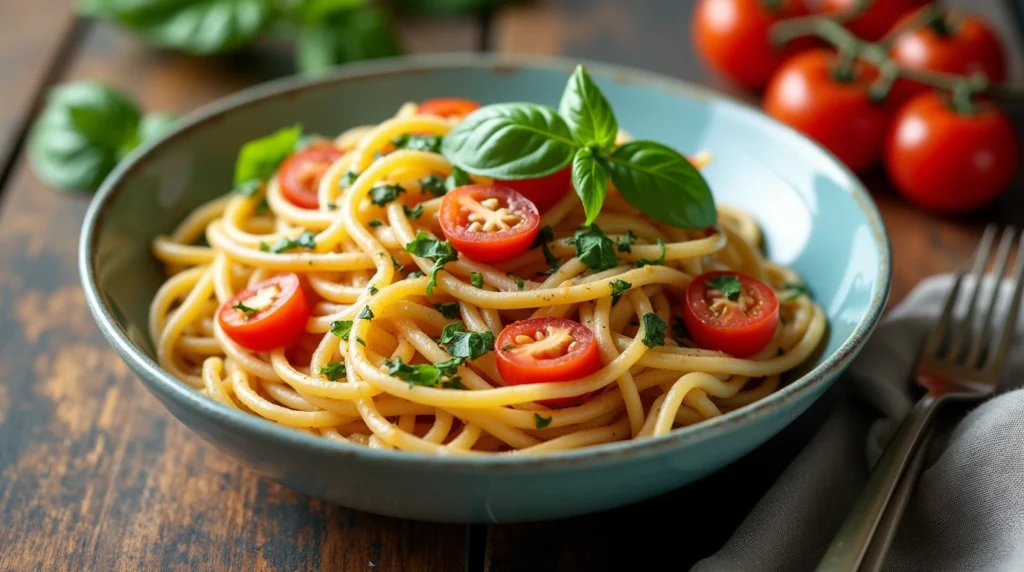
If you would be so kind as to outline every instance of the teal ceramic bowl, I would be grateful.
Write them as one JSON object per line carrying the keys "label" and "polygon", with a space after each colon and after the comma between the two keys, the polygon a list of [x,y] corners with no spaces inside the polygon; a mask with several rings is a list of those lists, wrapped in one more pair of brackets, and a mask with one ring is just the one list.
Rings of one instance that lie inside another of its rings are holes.
{"label": "teal ceramic bowl", "polygon": [[458,55],[399,59],[344,68],[331,77],[311,81],[288,79],[248,89],[183,118],[175,131],[131,154],[106,181],[87,213],[80,244],[80,273],[88,304],[103,334],[146,386],[174,416],[233,459],[290,488],[352,508],[397,517],[450,522],[509,522],[559,518],[611,508],[654,496],[701,478],[753,450],[795,419],[823,393],[857,354],[883,311],[890,279],[890,251],[882,222],[866,191],[852,174],[816,144],[753,109],[701,88],[649,73],[588,62],[587,66],[617,112],[619,123],[634,136],[663,141],[686,153],[710,148],[715,158],[705,171],[718,202],[745,207],[762,224],[769,257],[798,270],[828,315],[829,329],[819,353],[774,395],[715,419],[639,442],[621,442],[546,456],[469,458],[439,457],[359,447],[312,437],[218,404],[176,380],[154,362],[154,342],[147,337],[147,307],[164,276],[149,251],[150,239],[173,228],[191,209],[229,189],[236,152],[243,142],[297,121],[318,132],[330,134],[390,116],[404,102],[451,94],[486,102],[526,100],[555,106],[575,61]]}

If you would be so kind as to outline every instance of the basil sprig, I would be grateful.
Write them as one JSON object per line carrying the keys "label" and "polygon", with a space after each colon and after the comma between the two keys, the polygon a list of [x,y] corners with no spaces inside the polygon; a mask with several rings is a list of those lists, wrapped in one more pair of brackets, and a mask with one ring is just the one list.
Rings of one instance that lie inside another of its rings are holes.
{"label": "basil sprig", "polygon": [[453,165],[471,174],[505,180],[531,179],[552,174],[571,164],[573,185],[583,204],[586,217],[585,225],[591,225],[601,211],[610,179],[627,201],[647,215],[661,222],[680,228],[700,229],[712,226],[717,222],[717,212],[709,186],[700,173],[683,155],[659,142],[640,140],[615,146],[618,124],[611,106],[581,64],[572,75],[565,89],[558,110],[532,103],[505,103],[484,106],[469,115],[444,138],[441,151]]}

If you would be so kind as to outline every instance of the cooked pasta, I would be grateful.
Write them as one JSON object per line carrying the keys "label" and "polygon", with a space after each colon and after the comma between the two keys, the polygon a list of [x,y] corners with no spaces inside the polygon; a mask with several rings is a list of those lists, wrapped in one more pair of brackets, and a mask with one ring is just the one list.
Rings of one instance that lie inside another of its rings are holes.
{"label": "cooked pasta", "polygon": [[[646,216],[611,189],[594,224],[602,245],[615,244],[614,266],[596,271],[580,257],[584,206],[571,190],[538,215],[539,240],[522,253],[487,263],[458,251],[445,260],[439,212],[447,196],[437,182],[459,175],[441,153],[395,144],[403,137],[445,136],[461,118],[424,113],[417,104],[407,104],[383,123],[353,128],[332,139],[314,138],[311,145],[332,145],[337,152],[297,170],[298,182],[314,190],[304,200],[285,189],[284,166],[264,184],[223,196],[197,208],[171,234],[156,238],[152,249],[169,274],[152,303],[149,325],[161,367],[211,399],[296,430],[361,446],[437,454],[542,454],[664,434],[749,404],[776,391],[782,376],[805,361],[821,341],[826,325],[823,312],[802,290],[797,274],[763,258],[759,226],[744,212],[718,205],[718,224],[707,230],[677,229]],[[768,294],[705,280],[711,314],[755,312],[778,299],[777,320],[751,356],[739,357],[699,346],[682,318],[689,288],[697,275],[723,270],[767,285]],[[560,359],[586,345],[595,347],[593,371],[581,366],[575,379],[559,379],[525,367],[517,384],[505,379],[517,356]],[[516,228],[523,221],[508,208],[467,215],[479,233],[488,225]],[[500,345],[504,330],[538,317],[583,328],[554,326],[513,334],[508,345]],[[288,345],[274,345],[272,338],[292,328],[293,314],[302,318]],[[484,188],[496,184],[488,178],[461,174]],[[690,158],[698,167],[711,159],[703,152]],[[472,207],[500,204],[497,199],[479,199]],[[302,297],[306,314],[288,295]],[[280,276],[298,276],[297,285]]]}

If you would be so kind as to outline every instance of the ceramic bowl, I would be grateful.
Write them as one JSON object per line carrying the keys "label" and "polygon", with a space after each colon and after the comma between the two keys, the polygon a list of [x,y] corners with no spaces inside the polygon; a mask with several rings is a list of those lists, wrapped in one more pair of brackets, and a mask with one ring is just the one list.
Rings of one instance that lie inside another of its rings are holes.
{"label": "ceramic bowl", "polygon": [[203,396],[162,370],[154,360],[154,344],[147,334],[147,308],[164,275],[149,249],[152,237],[171,230],[194,207],[229,190],[237,150],[246,141],[297,121],[324,135],[387,118],[405,101],[457,94],[483,102],[530,101],[556,106],[574,61],[499,56],[457,55],[405,58],[346,67],[325,79],[305,80],[289,78],[242,91],[186,116],[174,131],[134,152],[108,177],[89,209],[80,240],[80,273],[88,304],[103,334],[150,391],[183,423],[235,460],[292,489],[363,511],[400,517],[444,522],[503,522],[554,519],[611,508],[654,496],[701,478],[751,451],[789,424],[821,395],[857,354],[883,311],[889,286],[890,256],[887,236],[877,210],[856,177],[816,144],[750,107],[686,83],[641,71],[585,62],[616,111],[620,125],[636,137],[663,141],[688,154],[708,148],[715,157],[705,171],[718,202],[747,208],[762,226],[768,256],[799,271],[828,316],[829,328],[819,352],[778,391],[764,399],[709,421],[638,442],[620,442],[546,456],[442,457],[365,448],[310,436],[225,406]]}

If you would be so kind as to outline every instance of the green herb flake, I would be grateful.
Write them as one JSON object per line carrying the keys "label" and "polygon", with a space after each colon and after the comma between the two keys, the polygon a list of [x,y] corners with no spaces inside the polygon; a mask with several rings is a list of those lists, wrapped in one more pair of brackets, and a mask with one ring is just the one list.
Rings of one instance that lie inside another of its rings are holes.
{"label": "green herb flake", "polygon": [[239,301],[231,307],[244,313],[247,317],[258,312],[258,310],[244,305],[242,301]]}
{"label": "green herb flake", "polygon": [[400,272],[404,271],[405,267],[404,265],[398,263],[397,259],[393,256],[391,256],[391,260],[396,269],[396,271]]}
{"label": "green herb flake", "polygon": [[632,284],[626,281],[619,279],[617,279],[610,282],[612,301],[612,305],[614,306],[625,292],[632,288]]}
{"label": "green herb flake", "polygon": [[436,153],[440,153],[443,137],[435,134],[430,135],[412,134],[407,133],[398,136],[392,139],[392,143],[396,149],[402,149],[418,151],[426,151]]}
{"label": "green herb flake", "polygon": [[617,244],[618,252],[631,253],[631,245],[636,242],[637,237],[631,230],[627,230],[625,234],[619,237]]}
{"label": "green herb flake", "polygon": [[718,291],[727,299],[731,301],[737,301],[742,293],[742,288],[740,280],[737,276],[730,274],[719,274],[706,281],[705,285],[714,290]]}
{"label": "green herb flake", "polygon": [[354,322],[350,320],[345,320],[343,321],[332,321],[330,325],[330,333],[346,341],[348,341],[351,330]]}
{"label": "green herb flake", "polygon": [[453,356],[470,360],[475,360],[493,349],[495,339],[493,333],[489,331],[479,332],[467,332],[462,321],[447,324],[442,330],[438,343],[446,349]]}
{"label": "green herb flake", "polygon": [[664,241],[659,237],[657,240],[657,245],[660,246],[661,250],[660,256],[656,259],[652,260],[646,259],[640,259],[636,260],[636,265],[638,269],[649,265],[663,265],[666,257],[666,249]]}
{"label": "green herb flake", "polygon": [[422,277],[426,275],[421,271],[417,269],[408,273],[406,277],[408,279],[412,279]]}
{"label": "green herb flake", "polygon": [[458,187],[468,185],[473,182],[467,173],[458,167],[453,166],[451,173],[444,181],[444,188],[448,191]]}
{"label": "green herb flake", "polygon": [[460,376],[455,376],[445,381],[441,384],[443,388],[449,389],[460,390],[464,390],[469,389],[463,384],[462,384]]}
{"label": "green herb flake", "polygon": [[535,412],[534,417],[535,425],[537,429],[542,429],[547,427],[551,424],[553,417],[544,417],[539,414]]}
{"label": "green herb flake", "polygon": [[274,253],[281,253],[301,247],[312,251],[316,246],[315,239],[315,235],[305,230],[297,239],[281,238],[272,246],[266,249],[262,248],[265,243],[261,243],[260,249]]}
{"label": "green herb flake", "polygon": [[396,184],[377,183],[370,190],[369,194],[372,204],[383,207],[396,199],[401,194],[406,192],[404,188]]}
{"label": "green herb flake", "polygon": [[429,364],[422,364],[412,365],[404,363],[401,357],[397,357],[394,361],[385,358],[384,365],[388,368],[387,373],[404,381],[408,382],[410,389],[415,385],[427,386],[432,387],[437,386],[441,378],[441,373],[436,366]]}
{"label": "green herb flake", "polygon": [[451,302],[449,303],[435,303],[434,305],[435,309],[448,319],[456,319],[459,315],[459,302]]}
{"label": "green herb flake", "polygon": [[511,273],[508,273],[507,276],[511,278],[515,281],[516,285],[518,291],[522,291],[525,290],[525,283],[523,279]]}
{"label": "green herb flake", "polygon": [[357,316],[358,319],[372,320],[375,316],[369,306],[364,306],[363,308]]}
{"label": "green herb flake", "polygon": [[644,335],[642,341],[647,347],[651,348],[664,345],[665,341],[665,333],[668,325],[655,313],[650,312],[643,315],[641,318]]}
{"label": "green herb flake", "polygon": [[358,178],[359,174],[351,170],[344,173],[339,179],[338,186],[341,188],[347,188],[353,185]]}
{"label": "green herb flake", "polygon": [[368,289],[368,291],[371,296],[375,295],[379,292],[378,288],[374,285],[371,284]]}
{"label": "green herb flake", "polygon": [[407,205],[403,205],[403,209],[406,216],[411,219],[419,219],[423,212],[423,204],[417,204],[414,208],[410,209]]}
{"label": "green herb flake", "polygon": [[617,264],[617,258],[613,241],[605,235],[597,225],[593,225],[585,229],[577,231],[568,242],[576,247],[576,256],[593,271],[598,272],[614,268]]}
{"label": "green herb flake", "polygon": [[444,179],[435,174],[429,174],[419,180],[421,191],[436,196],[442,196],[446,194],[447,190]]}
{"label": "green herb flake", "polygon": [[258,247],[260,251],[265,252],[270,252],[271,250],[270,246],[265,242],[261,240]]}
{"label": "green herb flake", "polygon": [[292,126],[286,127],[266,136],[249,141],[242,146],[236,159],[234,175],[234,184],[236,191],[248,196],[252,196],[264,181],[272,177],[282,162],[294,151],[302,133],[302,126],[297,124]]}
{"label": "green herb flake", "polygon": [[366,346],[366,342],[360,337],[356,337],[356,342],[365,347]]}
{"label": "green herb flake", "polygon": [[472,271],[470,274],[470,282],[473,287],[479,288],[483,289],[483,278],[481,272]]}
{"label": "green herb flake", "polygon": [[331,381],[336,381],[347,376],[346,366],[344,362],[332,362],[320,368],[319,373]]}
{"label": "green herb flake", "polygon": [[405,251],[416,256],[434,261],[434,265],[431,270],[430,277],[426,290],[428,296],[433,294],[433,290],[437,283],[437,273],[448,263],[458,259],[458,253],[449,241],[439,241],[430,237],[421,229],[413,241],[405,246]]}
{"label": "green herb flake", "polygon": [[371,228],[377,228],[383,225],[382,221],[381,221],[377,219],[373,219],[368,222],[368,226]]}

